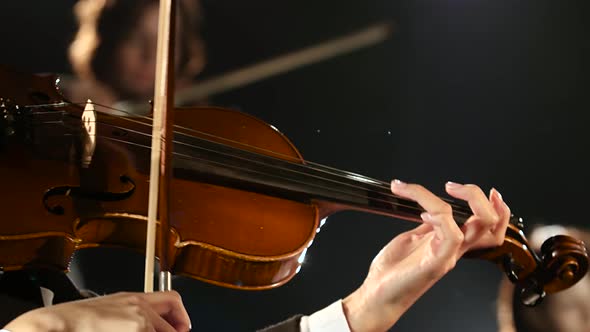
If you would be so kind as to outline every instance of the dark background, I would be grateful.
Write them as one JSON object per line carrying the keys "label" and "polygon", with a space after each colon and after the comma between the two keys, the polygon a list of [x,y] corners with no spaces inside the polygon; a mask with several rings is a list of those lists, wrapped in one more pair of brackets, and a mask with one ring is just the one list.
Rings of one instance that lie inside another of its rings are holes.
{"label": "dark background", "polygon": [[[556,1],[542,0],[401,0],[247,1],[205,0],[205,35],[208,44],[209,64],[203,76],[210,76],[358,29],[376,21],[395,20],[396,33],[385,43],[283,75],[214,98],[216,105],[236,106],[275,125],[293,141],[307,159],[387,180],[394,177],[423,184],[442,195],[444,181],[477,183],[487,190],[493,186],[499,189],[515,214],[522,216],[529,225],[537,222],[587,225],[588,203],[589,137],[586,116],[590,102],[589,3],[585,0]],[[414,225],[382,217],[349,212],[331,216],[309,251],[303,269],[290,283],[278,289],[256,293],[222,289],[184,278],[175,279],[175,288],[182,293],[196,329],[211,331],[256,329],[298,313],[311,313],[352,292],[363,280],[373,255],[396,234]],[[455,269],[420,300],[396,325],[395,331],[495,331],[495,297],[501,272],[487,262],[462,260]],[[71,9],[75,1],[0,1],[0,62],[34,72],[69,72],[65,51],[76,27]],[[114,250],[96,250],[79,254],[81,260],[98,262],[84,265],[85,285],[100,292],[142,289],[143,257]]]}

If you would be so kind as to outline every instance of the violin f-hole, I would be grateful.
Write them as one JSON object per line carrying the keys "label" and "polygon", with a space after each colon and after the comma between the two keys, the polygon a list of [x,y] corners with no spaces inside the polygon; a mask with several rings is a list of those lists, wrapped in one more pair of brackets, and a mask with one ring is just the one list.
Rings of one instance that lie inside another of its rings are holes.
{"label": "violin f-hole", "polygon": [[54,187],[46,191],[43,197],[43,203],[47,211],[55,215],[63,215],[65,212],[64,206],[57,204],[54,205],[49,202],[52,197],[60,196],[73,198],[76,199],[83,199],[92,200],[100,202],[108,202],[124,200],[132,196],[136,188],[135,182],[128,175],[120,175],[120,183],[130,186],[128,189],[120,192],[111,192],[89,191],[77,186],[62,186]]}

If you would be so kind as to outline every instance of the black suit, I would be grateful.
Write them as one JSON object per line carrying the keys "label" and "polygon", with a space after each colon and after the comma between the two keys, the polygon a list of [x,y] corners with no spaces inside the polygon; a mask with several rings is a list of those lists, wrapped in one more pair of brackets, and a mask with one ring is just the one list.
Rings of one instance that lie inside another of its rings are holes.
{"label": "black suit", "polygon": [[302,315],[297,315],[287,320],[258,331],[259,332],[299,332],[300,330],[299,324],[301,320]]}
{"label": "black suit", "polygon": [[65,274],[61,271],[49,270],[36,270],[34,271],[23,271],[5,272],[0,274],[0,327],[4,326],[9,322],[18,316],[28,311],[43,307],[44,305],[41,293],[40,286],[54,291],[54,296],[53,303],[57,304],[60,303],[82,299],[83,297]]}

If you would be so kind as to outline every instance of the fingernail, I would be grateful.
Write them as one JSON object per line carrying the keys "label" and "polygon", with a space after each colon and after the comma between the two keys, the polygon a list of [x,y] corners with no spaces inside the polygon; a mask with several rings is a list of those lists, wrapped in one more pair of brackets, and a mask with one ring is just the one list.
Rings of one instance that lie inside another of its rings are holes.
{"label": "fingernail", "polygon": [[497,195],[499,199],[503,201],[503,198],[501,194],[496,188],[492,188],[491,191],[495,192]]}
{"label": "fingernail", "polygon": [[447,187],[451,189],[455,189],[460,187],[461,185],[461,184],[449,181],[446,184]]}
{"label": "fingernail", "polygon": [[404,186],[405,184],[406,186],[406,183],[401,181],[402,180],[396,179],[394,179],[393,182],[394,185],[400,187]]}
{"label": "fingernail", "polygon": [[427,212],[423,212],[422,214],[421,212],[421,217],[424,222],[434,225],[440,225],[440,220],[435,220],[431,214]]}

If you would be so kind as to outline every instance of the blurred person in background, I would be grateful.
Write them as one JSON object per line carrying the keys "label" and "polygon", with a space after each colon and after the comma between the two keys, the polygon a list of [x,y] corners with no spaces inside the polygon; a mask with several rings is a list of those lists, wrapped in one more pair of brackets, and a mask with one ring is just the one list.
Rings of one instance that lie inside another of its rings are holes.
{"label": "blurred person in background", "polygon": [[[110,107],[121,101],[130,101],[147,105],[153,99],[156,61],[159,0],[80,0],[73,9],[79,24],[79,28],[69,48],[69,57],[75,77],[71,79],[66,79],[62,85],[62,91],[72,102],[83,102],[90,98],[96,103]],[[203,69],[206,62],[205,46],[200,33],[202,18],[202,11],[198,0],[181,0],[177,17],[177,34],[175,55],[176,73],[176,90],[188,86]]]}

